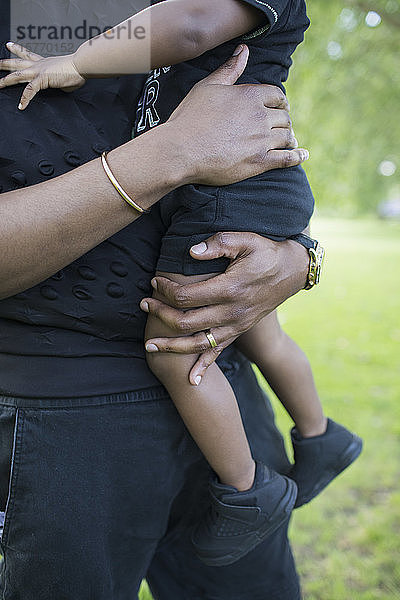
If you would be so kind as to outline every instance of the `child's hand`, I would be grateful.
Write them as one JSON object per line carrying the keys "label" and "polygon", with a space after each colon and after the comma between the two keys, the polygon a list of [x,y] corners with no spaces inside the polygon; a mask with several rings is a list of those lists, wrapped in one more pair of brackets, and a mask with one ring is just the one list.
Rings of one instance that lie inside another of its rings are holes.
{"label": "child's hand", "polygon": [[20,58],[6,59],[0,60],[0,69],[13,72],[0,80],[0,89],[13,85],[29,82],[22,95],[18,109],[24,110],[37,93],[41,90],[52,88],[62,89],[67,92],[76,90],[85,84],[86,79],[80,75],[74,64],[72,55],[44,58],[15,43],[9,42],[7,46],[11,53]]}

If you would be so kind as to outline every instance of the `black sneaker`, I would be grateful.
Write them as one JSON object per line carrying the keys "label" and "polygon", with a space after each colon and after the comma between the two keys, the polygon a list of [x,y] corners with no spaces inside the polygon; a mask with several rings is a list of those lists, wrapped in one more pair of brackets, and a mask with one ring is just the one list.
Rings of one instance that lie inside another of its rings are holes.
{"label": "black sneaker", "polygon": [[212,503],[205,517],[193,532],[192,541],[198,557],[206,564],[212,566],[224,566],[235,562],[247,554],[289,519],[296,499],[297,491],[296,485],[291,479],[284,477],[273,471],[261,463],[256,463],[255,481],[251,490],[240,492],[231,486],[223,485],[216,481],[211,482],[210,487]]}
{"label": "black sneaker", "polygon": [[335,478],[355,461],[362,451],[362,439],[328,418],[327,430],[324,434],[309,438],[303,438],[294,427],[291,433],[295,463],[288,475],[297,483],[298,493],[295,509],[309,502],[316,496]]}

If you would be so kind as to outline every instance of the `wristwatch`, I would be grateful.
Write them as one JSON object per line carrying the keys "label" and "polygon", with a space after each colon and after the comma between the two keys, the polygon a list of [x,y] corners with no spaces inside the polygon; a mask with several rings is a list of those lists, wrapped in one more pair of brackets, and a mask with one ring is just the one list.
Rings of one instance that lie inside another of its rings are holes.
{"label": "wristwatch", "polygon": [[304,234],[298,234],[289,238],[297,242],[302,245],[308,250],[310,258],[309,268],[307,278],[307,283],[304,289],[306,290],[310,290],[314,287],[319,284],[320,280],[321,272],[325,256],[325,251],[318,241]]}

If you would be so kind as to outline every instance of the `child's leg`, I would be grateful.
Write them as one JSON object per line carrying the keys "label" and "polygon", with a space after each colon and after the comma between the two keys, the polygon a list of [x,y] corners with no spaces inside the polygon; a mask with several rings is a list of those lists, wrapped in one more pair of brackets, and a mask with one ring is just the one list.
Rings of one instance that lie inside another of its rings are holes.
{"label": "child's leg", "polygon": [[258,366],[271,387],[294,421],[297,429],[303,437],[311,437],[325,433],[327,424],[315,385],[311,367],[307,358],[304,353],[297,345],[280,327],[276,310],[262,320],[248,332],[242,335],[236,342],[239,349],[253,362]]}
{"label": "child's leg", "polygon": [[[231,386],[217,365],[212,365],[198,388],[189,383],[189,372],[197,359],[195,355],[148,353],[147,358],[150,368],[167,389],[186,426],[207,460],[223,484],[231,485],[242,491],[249,489],[254,484],[255,464],[252,457],[236,400]],[[176,336],[176,332],[171,330],[157,318],[150,315],[147,322],[145,338]],[[179,283],[190,282],[208,279],[213,276],[188,277],[167,273],[161,274]]]}
{"label": "child's leg", "polygon": [[[261,462],[253,460],[234,393],[224,375],[216,365],[211,365],[198,388],[189,383],[189,373],[198,356],[156,353],[148,354],[148,361],[151,369],[168,390],[174,403],[193,437],[207,460],[219,477],[219,481],[212,477],[210,483],[210,508],[192,532],[192,541],[198,557],[209,566],[222,566],[231,564],[247,554],[288,520],[297,498],[297,486],[294,481],[271,470]],[[175,336],[175,333],[153,316],[149,316],[146,331],[146,337]],[[188,277],[164,273],[168,277],[180,283],[185,283],[207,279],[212,276]]]}
{"label": "child's leg", "polygon": [[315,386],[310,364],[302,351],[280,328],[276,313],[272,313],[247,333],[242,335],[237,342],[238,346],[248,358],[258,366],[272,388],[297,425],[291,433],[295,461],[289,475],[297,483],[298,493],[295,507],[301,506],[316,497],[332,480],[355,461],[362,449],[362,440],[357,436],[332,420],[325,418]]}

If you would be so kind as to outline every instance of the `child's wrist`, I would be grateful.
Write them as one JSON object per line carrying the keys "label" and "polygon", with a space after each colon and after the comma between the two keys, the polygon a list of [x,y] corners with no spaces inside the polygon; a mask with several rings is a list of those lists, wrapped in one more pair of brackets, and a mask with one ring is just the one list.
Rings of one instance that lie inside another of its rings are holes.
{"label": "child's wrist", "polygon": [[74,67],[81,77],[87,79],[92,75],[88,71],[88,66],[85,62],[85,50],[83,49],[86,43],[78,47],[78,48],[71,56],[71,60]]}
{"label": "child's wrist", "polygon": [[78,47],[78,50],[74,53],[70,55],[71,57],[71,61],[74,67],[81,77],[82,76],[83,76],[79,67],[79,64],[77,56],[77,54],[79,49]]}
{"label": "child's wrist", "polygon": [[72,67],[73,67],[79,76],[85,79],[86,78],[81,72],[78,67],[76,63],[75,56],[75,52],[74,54],[70,54],[69,57]]}

